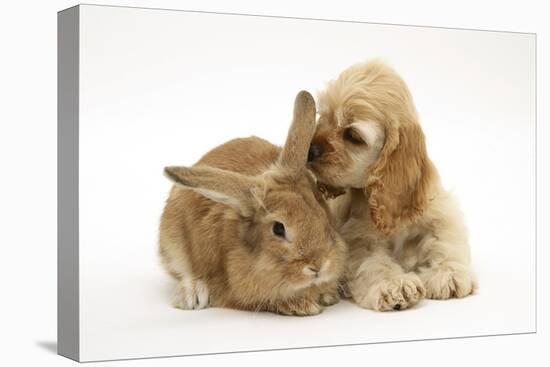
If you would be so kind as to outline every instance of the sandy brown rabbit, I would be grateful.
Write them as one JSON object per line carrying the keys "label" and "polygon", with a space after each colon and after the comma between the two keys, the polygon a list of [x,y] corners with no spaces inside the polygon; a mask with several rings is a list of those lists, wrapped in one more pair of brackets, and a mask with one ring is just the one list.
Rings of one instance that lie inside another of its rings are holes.
{"label": "sandy brown rabbit", "polygon": [[312,315],[320,313],[324,307],[338,302],[337,285],[343,270],[347,251],[344,243],[332,227],[328,206],[316,188],[313,177],[305,168],[309,144],[315,129],[315,104],[310,94],[303,91],[296,96],[293,121],[283,149],[257,137],[244,138],[232,140],[210,151],[192,167],[166,167],[165,173],[175,184],[166,203],[160,226],[160,254],[164,267],[178,282],[174,298],[174,306],[184,309],[198,309],[210,306],[298,315]]}

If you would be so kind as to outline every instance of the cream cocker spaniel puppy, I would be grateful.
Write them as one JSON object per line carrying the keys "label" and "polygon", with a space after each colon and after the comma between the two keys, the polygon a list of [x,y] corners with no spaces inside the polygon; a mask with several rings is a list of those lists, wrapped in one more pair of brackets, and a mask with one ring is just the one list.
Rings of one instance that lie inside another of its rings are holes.
{"label": "cream cocker spaniel puppy", "polygon": [[389,67],[377,60],[349,67],[320,94],[318,126],[309,151],[309,166],[318,179],[321,188],[331,199],[331,207],[342,235],[350,247],[349,263],[345,279],[349,294],[357,304],[365,308],[381,311],[406,309],[425,297],[436,299],[462,298],[476,290],[476,279],[470,267],[470,255],[467,234],[462,214],[454,197],[442,187],[437,170],[427,154],[425,139],[410,92],[402,79]]}

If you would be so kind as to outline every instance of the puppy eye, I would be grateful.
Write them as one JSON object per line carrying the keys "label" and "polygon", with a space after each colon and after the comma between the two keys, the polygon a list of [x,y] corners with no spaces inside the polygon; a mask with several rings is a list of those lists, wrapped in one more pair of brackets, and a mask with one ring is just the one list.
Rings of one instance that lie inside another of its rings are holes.
{"label": "puppy eye", "polygon": [[344,140],[356,145],[364,144],[365,143],[358,133],[352,128],[346,128],[344,131],[343,136]]}
{"label": "puppy eye", "polygon": [[285,238],[286,234],[285,232],[285,228],[283,224],[279,222],[275,221],[272,228],[274,234],[279,237],[284,238]]}

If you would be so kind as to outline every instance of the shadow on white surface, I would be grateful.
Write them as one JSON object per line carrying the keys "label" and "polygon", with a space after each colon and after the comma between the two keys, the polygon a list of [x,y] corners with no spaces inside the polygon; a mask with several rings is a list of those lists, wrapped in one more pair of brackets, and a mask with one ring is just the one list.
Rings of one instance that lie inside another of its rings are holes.
{"label": "shadow on white surface", "polygon": [[45,350],[51,353],[56,354],[57,354],[57,342],[55,341],[38,341],[37,340],[36,345]]}

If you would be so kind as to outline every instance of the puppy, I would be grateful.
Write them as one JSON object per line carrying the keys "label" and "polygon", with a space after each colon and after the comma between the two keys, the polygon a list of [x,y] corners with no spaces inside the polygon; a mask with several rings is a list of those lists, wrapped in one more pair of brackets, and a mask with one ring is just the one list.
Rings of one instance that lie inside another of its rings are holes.
{"label": "puppy", "polygon": [[467,234],[462,214],[454,197],[442,187],[437,170],[427,154],[425,139],[410,92],[402,79],[390,68],[378,60],[349,67],[320,94],[318,126],[309,150],[308,164],[327,196],[337,196],[331,203],[331,209],[336,218],[340,232],[350,247],[350,258],[347,269],[346,279],[349,295],[361,307],[379,311],[407,309],[425,297],[436,299],[461,298],[473,293],[478,284],[470,267],[470,255]]}

